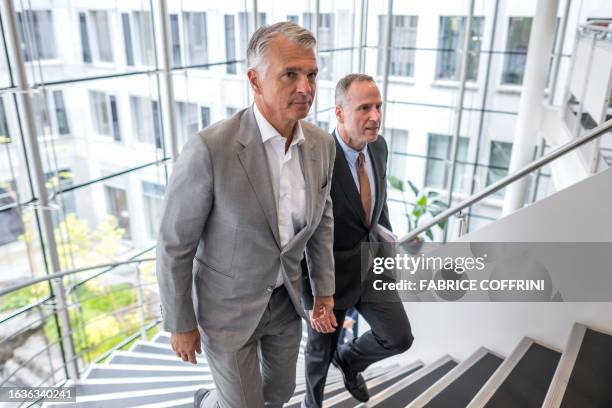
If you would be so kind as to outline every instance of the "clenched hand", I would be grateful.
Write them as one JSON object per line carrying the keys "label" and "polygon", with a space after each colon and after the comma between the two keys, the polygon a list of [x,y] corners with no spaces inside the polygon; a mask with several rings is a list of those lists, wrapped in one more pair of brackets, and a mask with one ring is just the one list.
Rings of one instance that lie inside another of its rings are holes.
{"label": "clenched hand", "polygon": [[314,299],[313,310],[309,312],[310,322],[314,330],[323,333],[330,333],[335,331],[337,324],[335,316],[333,312],[334,301],[333,300],[333,296],[315,296]]}
{"label": "clenched hand", "polygon": [[188,361],[193,364],[197,364],[195,353],[201,354],[201,342],[199,330],[195,329],[191,331],[180,333],[171,333],[171,337],[170,341],[172,349],[176,354],[179,357],[184,361]]}

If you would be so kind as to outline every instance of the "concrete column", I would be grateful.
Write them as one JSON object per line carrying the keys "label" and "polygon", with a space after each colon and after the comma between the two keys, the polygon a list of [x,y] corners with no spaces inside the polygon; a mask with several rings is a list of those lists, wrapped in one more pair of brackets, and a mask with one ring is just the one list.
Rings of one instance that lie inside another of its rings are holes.
{"label": "concrete column", "polygon": [[[554,37],[556,18],[559,0],[539,0],[536,7],[535,16],[533,20],[520,102],[513,143],[513,147],[509,169],[510,175],[532,161],[536,138],[540,125],[540,119],[544,98],[544,91],[546,84],[546,79]],[[506,215],[515,211],[523,206],[528,183],[528,176],[507,186],[502,214]]]}

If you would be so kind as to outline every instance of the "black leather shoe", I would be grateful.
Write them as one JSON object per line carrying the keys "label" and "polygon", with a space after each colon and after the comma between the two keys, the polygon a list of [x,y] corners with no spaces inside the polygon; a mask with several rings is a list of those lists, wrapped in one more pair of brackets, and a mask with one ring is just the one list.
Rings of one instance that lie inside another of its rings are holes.
{"label": "black leather shoe", "polygon": [[197,390],[194,395],[194,408],[200,408],[202,401],[207,397],[210,392],[211,391],[205,388],[203,388]]}
{"label": "black leather shoe", "polygon": [[332,359],[332,364],[341,371],[345,387],[350,394],[357,400],[361,402],[367,402],[370,398],[367,386],[363,377],[360,373],[355,373],[351,372],[345,363],[340,358],[338,351],[336,350]]}

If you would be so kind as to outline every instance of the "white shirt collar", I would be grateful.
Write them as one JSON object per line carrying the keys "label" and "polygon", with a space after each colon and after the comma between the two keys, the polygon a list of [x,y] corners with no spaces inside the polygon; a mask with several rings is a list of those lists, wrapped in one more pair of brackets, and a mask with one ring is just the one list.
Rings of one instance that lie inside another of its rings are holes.
{"label": "white shirt collar", "polygon": [[[278,131],[273,127],[263,115],[260,111],[255,103],[253,103],[254,108],[254,112],[256,121],[259,128],[263,143],[265,143],[269,140],[275,137],[282,137]],[[292,140],[291,145],[292,146],[296,144],[300,145],[305,142],[305,137],[299,119],[295,127]]]}

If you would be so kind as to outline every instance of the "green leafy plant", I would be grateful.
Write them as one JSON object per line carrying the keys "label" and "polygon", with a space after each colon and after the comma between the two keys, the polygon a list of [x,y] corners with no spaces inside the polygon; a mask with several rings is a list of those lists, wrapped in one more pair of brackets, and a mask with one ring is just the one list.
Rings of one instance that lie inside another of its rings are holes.
{"label": "green leafy plant", "polygon": [[[405,182],[394,176],[388,176],[387,178],[390,186],[395,189],[401,191],[403,198],[404,205],[407,222],[408,231],[412,231],[418,228],[423,217],[428,218],[434,218],[448,208],[447,204],[439,198],[439,193],[434,191],[426,191],[418,189],[414,183],[409,180]],[[406,196],[406,184],[414,195],[414,202],[409,202]],[[424,233],[426,237],[430,240],[434,239],[432,228],[428,228]],[[446,219],[436,225],[443,230],[446,228]],[[425,241],[422,237],[418,236],[416,240]]]}

